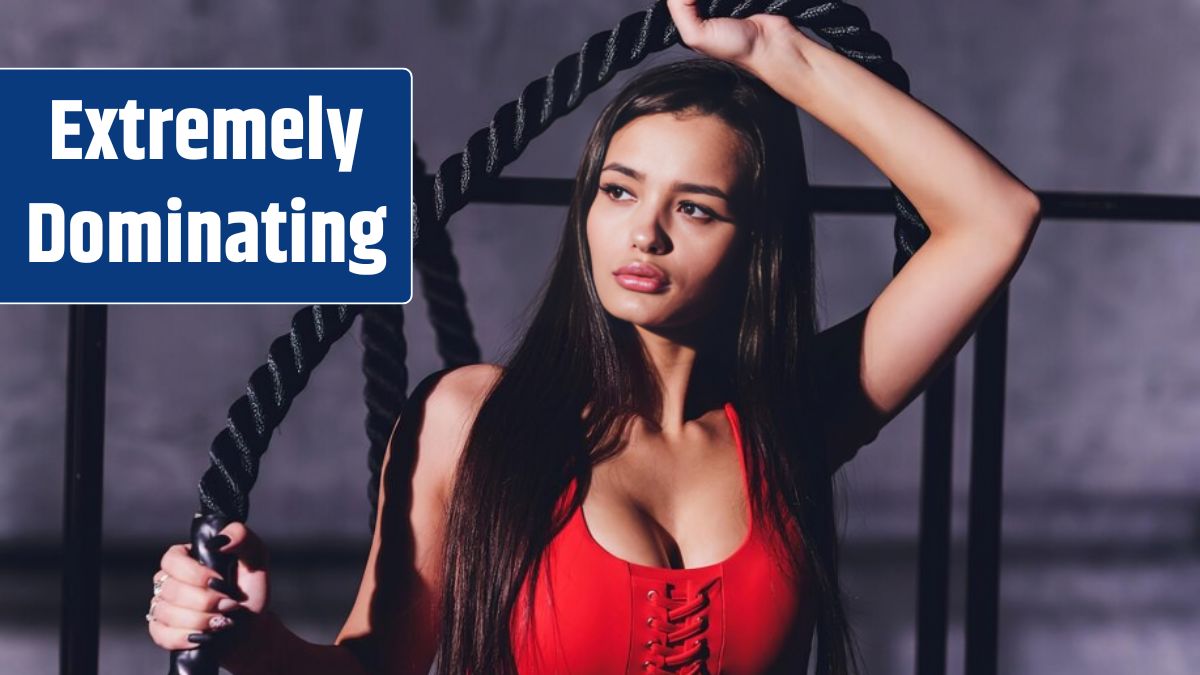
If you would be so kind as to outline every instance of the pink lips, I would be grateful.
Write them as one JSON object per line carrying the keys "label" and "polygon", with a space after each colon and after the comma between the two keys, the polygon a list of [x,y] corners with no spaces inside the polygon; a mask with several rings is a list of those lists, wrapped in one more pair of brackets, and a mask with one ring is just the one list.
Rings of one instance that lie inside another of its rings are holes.
{"label": "pink lips", "polygon": [[617,283],[627,289],[639,292],[656,292],[665,288],[668,284],[666,274],[658,267],[650,263],[636,262],[621,267],[614,271],[614,276]]}

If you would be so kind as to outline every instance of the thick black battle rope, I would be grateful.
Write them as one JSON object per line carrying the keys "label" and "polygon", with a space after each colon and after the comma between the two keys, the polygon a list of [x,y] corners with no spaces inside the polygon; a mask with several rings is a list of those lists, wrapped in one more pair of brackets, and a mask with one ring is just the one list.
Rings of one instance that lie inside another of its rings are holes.
{"label": "thick black battle rope", "polygon": [[[364,351],[362,363],[366,381],[364,396],[367,407],[366,430],[369,441],[368,464],[369,471],[368,492],[370,507],[369,523],[372,533],[375,527],[380,473],[391,429],[405,402],[408,389],[407,345],[403,329],[403,305],[372,306],[363,310],[362,333]],[[474,338],[472,324],[466,308],[466,298],[459,280],[459,267],[451,249],[451,240],[443,227],[437,237],[428,233],[414,252],[414,262],[422,280],[422,287],[436,335],[437,348],[446,369],[480,361],[480,350]],[[425,176],[425,165],[414,145],[413,174],[417,177]]]}
{"label": "thick black battle rope", "polygon": [[[201,477],[199,489],[202,512],[194,517],[191,528],[191,556],[219,572],[231,584],[236,584],[236,558],[220,552],[209,543],[231,520],[245,521],[249,508],[249,491],[257,479],[260,457],[266,450],[272,432],[282,420],[294,398],[306,385],[312,371],[328,352],[330,346],[346,332],[358,310],[352,305],[313,305],[298,311],[293,317],[290,332],[273,340],[268,351],[267,362],[252,373],[244,395],[238,398],[229,408],[226,426],[215,438],[210,448],[210,466]],[[184,675],[215,675],[219,669],[216,653],[202,646],[191,650],[171,651],[169,673]]]}
{"label": "thick black battle rope", "polygon": [[407,342],[403,331],[404,323],[403,305],[375,306],[362,314],[361,326],[363,347],[362,369],[365,376],[364,394],[367,410],[365,426],[369,441],[368,466],[370,477],[367,487],[370,505],[369,523],[372,533],[375,527],[379,485],[378,481],[391,429],[406,399],[408,388],[408,372],[406,365]]}
{"label": "thick black battle rope", "polygon": [[[466,312],[456,274],[445,272],[454,261],[444,229],[450,217],[474,198],[477,186],[494,177],[519,156],[528,143],[618,73],[639,63],[648,55],[674,45],[679,39],[664,0],[659,0],[645,10],[625,17],[612,29],[589,36],[578,53],[561,59],[547,76],[527,84],[519,98],[500,107],[487,126],[473,133],[463,151],[443,160],[430,183],[421,182],[414,195],[413,216],[414,257],[432,287],[430,309],[443,357],[467,363],[479,360]],[[214,439],[210,453],[212,464],[200,481],[201,512],[193,522],[193,553],[206,564],[228,570],[230,558],[208,548],[208,540],[230,521],[247,519],[248,497],[271,434],[333,342],[344,334],[361,308],[355,306],[312,306],[295,314],[290,332],[271,343],[268,361],[251,375],[246,394],[231,405],[227,427]],[[908,75],[893,60],[888,42],[871,28],[865,13],[848,3],[805,0],[712,0],[704,16],[744,17],[763,12],[788,16],[796,28],[807,27],[828,42],[831,47],[907,93],[909,89]],[[908,199],[892,184],[896,207],[894,275],[927,239],[929,231]],[[402,359],[374,361],[366,364],[368,401],[395,397],[386,410],[402,405],[408,376]],[[202,647],[172,654],[171,673],[217,673],[217,665],[210,649]],[[400,336],[401,319],[394,316],[364,322],[373,345]],[[370,464],[377,467],[375,442],[381,436],[373,430],[384,423],[369,415],[373,446]],[[371,381],[393,377],[392,386]]]}
{"label": "thick black battle rope", "polygon": [[[466,299],[459,277],[459,266],[452,250],[452,242],[443,224],[440,228],[426,233],[426,237],[414,243],[414,265],[420,276],[430,319],[436,334],[436,346],[446,368],[479,362],[480,350],[474,338],[472,322],[466,308]],[[426,165],[414,147],[413,175],[420,178],[425,190],[429,189],[425,180]],[[390,433],[390,423],[384,433]]]}
{"label": "thick black battle rope", "polygon": [[313,370],[326,355],[331,345],[347,331],[360,308],[352,305],[314,305],[302,309],[293,316],[289,332],[276,338],[269,347],[267,361],[252,373],[243,396],[239,397],[229,408],[226,425],[215,438],[210,449],[211,464],[200,480],[199,489],[202,511],[226,520],[246,520],[249,508],[249,488],[256,482],[260,457],[266,450],[272,432],[282,420],[296,395],[304,388]]}

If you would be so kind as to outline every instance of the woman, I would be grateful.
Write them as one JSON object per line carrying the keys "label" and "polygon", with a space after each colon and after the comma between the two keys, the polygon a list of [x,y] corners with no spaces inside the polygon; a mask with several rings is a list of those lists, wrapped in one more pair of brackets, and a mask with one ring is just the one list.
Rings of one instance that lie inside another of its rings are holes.
{"label": "woman", "polygon": [[[952,125],[857,64],[810,39],[780,16],[701,19],[692,0],[667,2],[684,44],[710,57],[657,67],[632,80],[603,111],[585,147],[559,253],[536,314],[505,367],[483,364],[439,371],[416,386],[396,427],[384,466],[375,536],[356,604],[334,645],[313,645],[292,634],[267,607],[266,549],[248,528],[235,522],[224,531],[240,561],[236,590],[188,557],[183,544],[168,549],[156,578],[149,633],[165,649],[187,649],[237,625],[219,645],[223,665],[234,673],[427,673],[435,657],[442,673],[804,672],[815,630],[818,673],[848,673],[858,665],[839,592],[831,479],[838,468],[912,400],[969,336],[976,322],[1022,260],[1040,218],[1037,196]],[[795,106],[801,107],[854,144],[904,192],[929,225],[931,236],[867,309],[815,335],[812,224],[804,201],[806,173]]]}

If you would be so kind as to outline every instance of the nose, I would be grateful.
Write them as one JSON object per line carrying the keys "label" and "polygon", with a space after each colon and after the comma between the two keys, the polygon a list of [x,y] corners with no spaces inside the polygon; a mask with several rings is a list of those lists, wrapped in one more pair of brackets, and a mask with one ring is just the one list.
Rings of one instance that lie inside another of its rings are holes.
{"label": "nose", "polygon": [[635,222],[630,235],[633,246],[642,252],[660,254],[667,252],[668,243],[665,231],[659,226],[659,209],[648,204]]}

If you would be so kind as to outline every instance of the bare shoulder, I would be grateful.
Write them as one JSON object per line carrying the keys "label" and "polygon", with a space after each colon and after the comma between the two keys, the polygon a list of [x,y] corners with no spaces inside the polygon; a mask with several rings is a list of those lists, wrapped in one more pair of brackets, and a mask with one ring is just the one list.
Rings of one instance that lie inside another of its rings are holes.
{"label": "bare shoulder", "polygon": [[418,443],[429,470],[445,498],[453,481],[454,472],[464,449],[467,438],[481,405],[504,370],[498,364],[480,363],[458,367],[445,373],[431,388],[423,405],[424,411]]}
{"label": "bare shoulder", "polygon": [[457,367],[447,372],[431,390],[430,401],[436,398],[439,403],[461,409],[477,409],[483,398],[503,372],[502,366],[490,363],[479,363]]}
{"label": "bare shoulder", "polygon": [[457,367],[445,373],[431,388],[424,405],[426,418],[435,423],[438,432],[445,433],[469,428],[488,393],[504,371],[498,364],[480,363]]}

